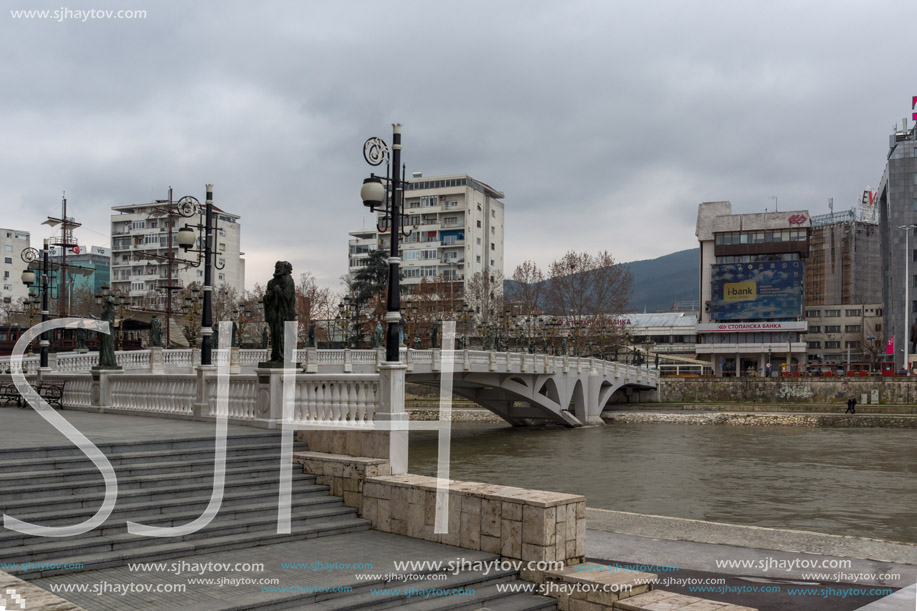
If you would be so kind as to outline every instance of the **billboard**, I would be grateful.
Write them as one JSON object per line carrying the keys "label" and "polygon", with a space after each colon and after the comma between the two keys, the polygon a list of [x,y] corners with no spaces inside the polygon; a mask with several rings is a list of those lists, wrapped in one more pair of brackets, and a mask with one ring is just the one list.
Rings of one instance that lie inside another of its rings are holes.
{"label": "billboard", "polygon": [[737,320],[792,319],[803,316],[804,290],[804,265],[801,260],[712,265],[712,297],[710,306],[711,320]]}

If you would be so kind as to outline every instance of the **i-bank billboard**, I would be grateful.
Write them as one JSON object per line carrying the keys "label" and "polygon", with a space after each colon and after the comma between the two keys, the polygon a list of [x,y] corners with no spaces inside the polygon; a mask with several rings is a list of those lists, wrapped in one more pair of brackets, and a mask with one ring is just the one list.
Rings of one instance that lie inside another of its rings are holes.
{"label": "i-bank billboard", "polygon": [[804,263],[798,260],[714,265],[712,272],[712,297],[710,306],[711,320],[794,319],[803,315],[804,292]]}

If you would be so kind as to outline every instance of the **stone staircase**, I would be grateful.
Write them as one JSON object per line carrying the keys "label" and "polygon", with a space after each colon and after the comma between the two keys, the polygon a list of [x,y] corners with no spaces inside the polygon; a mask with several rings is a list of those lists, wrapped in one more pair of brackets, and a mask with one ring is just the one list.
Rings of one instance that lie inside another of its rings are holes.
{"label": "stone staircase", "polygon": [[[126,533],[127,520],[155,526],[173,526],[187,523],[199,517],[210,501],[213,478],[213,438],[98,445],[112,463],[118,476],[118,500],[114,511],[101,527],[79,536],[60,538],[36,537],[5,529],[0,530],[0,565],[54,563],[60,567],[42,568],[27,565],[3,570],[24,579],[118,566],[137,561],[150,562],[212,552],[361,530],[370,526],[337,498],[328,496],[326,486],[315,485],[313,476],[292,472],[291,534],[276,534],[280,435],[251,434],[229,437],[227,444],[225,491],[220,512],[205,529],[179,538],[139,537]],[[0,510],[23,521],[46,526],[75,524],[90,518],[101,505],[105,489],[101,474],[79,449],[73,446],[0,450]],[[81,569],[65,568],[68,564],[81,564]]]}
{"label": "stone staircase", "polygon": [[[228,438],[225,489],[220,511],[210,524],[197,532],[176,538],[144,537],[127,533],[126,521],[161,527],[183,525],[200,517],[210,501],[213,482],[213,436],[158,441],[95,443],[111,462],[118,476],[118,499],[113,513],[101,527],[74,537],[34,537],[0,527],[0,570],[45,588],[50,581],[108,580],[113,575],[130,579],[127,564],[183,559],[201,562],[265,546],[283,547],[303,540],[331,536],[367,532],[371,525],[321,484],[292,464],[291,534],[277,534],[277,514],[280,436],[276,433],[235,434]],[[105,487],[101,473],[85,455],[72,444],[52,447],[0,449],[0,511],[18,519],[47,527],[77,524],[93,516],[104,499]],[[555,599],[500,590],[497,584],[518,583],[518,573],[464,571],[443,579],[425,578],[405,583],[374,583],[352,580],[350,592],[321,594],[295,593],[265,595],[241,605],[228,599],[222,609],[292,609],[318,603],[322,609],[383,608],[401,605],[426,610],[488,607],[507,611],[556,608]],[[475,596],[409,596],[393,591],[398,587],[433,590],[474,589]],[[103,601],[93,595],[66,597],[90,610]],[[163,599],[159,604],[145,604],[143,608],[176,608],[176,600]],[[441,546],[450,557],[463,550]],[[299,546],[301,550],[311,549],[311,542]]]}

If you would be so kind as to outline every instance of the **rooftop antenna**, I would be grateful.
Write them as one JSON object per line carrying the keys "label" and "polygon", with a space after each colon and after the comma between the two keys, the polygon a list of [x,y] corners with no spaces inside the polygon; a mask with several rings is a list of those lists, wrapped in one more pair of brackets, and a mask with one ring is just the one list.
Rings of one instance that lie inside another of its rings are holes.
{"label": "rooftop antenna", "polygon": [[772,196],[768,198],[771,199],[773,199],[775,202],[775,213],[778,212],[778,197],[776,196]]}

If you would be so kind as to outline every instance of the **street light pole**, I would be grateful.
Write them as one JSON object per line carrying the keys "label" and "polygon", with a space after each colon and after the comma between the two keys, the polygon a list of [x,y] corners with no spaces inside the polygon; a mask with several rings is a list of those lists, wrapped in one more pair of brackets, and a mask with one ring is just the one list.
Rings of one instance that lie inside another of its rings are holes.
{"label": "street light pole", "polygon": [[[43,250],[42,254],[43,258],[41,291],[42,289],[42,306],[41,317],[43,323],[48,321],[49,317],[49,290],[49,246],[47,238],[43,244]],[[40,369],[46,369],[49,367],[49,346],[48,331],[42,334],[40,342]]]}
{"label": "street light pole", "polygon": [[910,280],[909,263],[911,255],[909,247],[909,239],[910,231],[917,226],[914,224],[900,226],[899,229],[905,229],[905,279],[904,327],[902,333],[902,338],[904,346],[904,361],[903,365],[906,374],[909,374],[909,348],[910,336],[909,334],[910,328],[909,318],[910,308],[909,287],[911,282]]}
{"label": "street light pole", "polygon": [[[391,153],[391,175],[386,175],[386,185],[383,187],[381,180],[373,174],[365,180],[361,192],[362,202],[374,212],[379,208],[384,212],[383,223],[389,224],[391,233],[389,260],[389,276],[388,281],[385,320],[387,324],[386,341],[386,362],[392,363],[400,361],[399,348],[401,323],[400,304],[400,276],[399,237],[401,233],[402,216],[403,186],[401,162],[401,124],[393,124],[393,143]],[[378,166],[384,161],[389,163],[389,149],[380,138],[370,138],[364,144],[364,158],[371,166]],[[377,222],[377,228],[382,232],[381,226]]]}
{"label": "street light pole", "polygon": [[205,211],[204,278],[204,297],[201,336],[202,334],[201,365],[211,365],[212,361],[212,269],[211,261],[212,257],[213,227],[212,219],[213,211],[213,184],[206,184]]}

